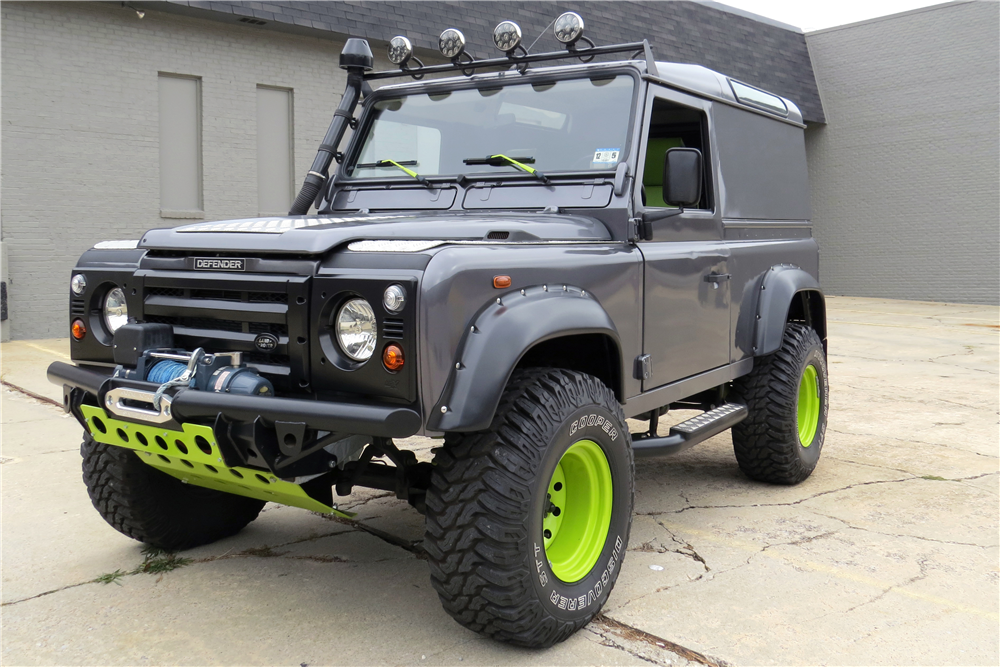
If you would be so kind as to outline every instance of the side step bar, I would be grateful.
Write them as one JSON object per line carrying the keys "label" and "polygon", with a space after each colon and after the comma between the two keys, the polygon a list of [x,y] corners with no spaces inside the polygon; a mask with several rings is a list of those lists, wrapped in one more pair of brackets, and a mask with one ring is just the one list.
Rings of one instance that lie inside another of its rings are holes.
{"label": "side step bar", "polygon": [[728,429],[746,418],[748,411],[745,405],[734,403],[728,403],[672,427],[668,436],[642,436],[634,437],[632,443],[634,453],[636,457],[655,457],[678,453]]}

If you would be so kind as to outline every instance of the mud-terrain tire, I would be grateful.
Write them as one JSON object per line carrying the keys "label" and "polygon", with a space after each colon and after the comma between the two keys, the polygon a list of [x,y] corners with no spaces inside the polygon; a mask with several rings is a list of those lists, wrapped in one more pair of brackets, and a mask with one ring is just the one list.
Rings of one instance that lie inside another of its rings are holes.
{"label": "mud-terrain tire", "polygon": [[431,580],[446,611],[463,626],[497,640],[529,647],[548,647],[569,637],[599,612],[614,586],[626,548],[632,519],[634,472],[630,437],[621,407],[611,390],[593,376],[564,370],[530,369],[513,374],[488,431],[447,435],[444,447],[438,450],[427,500],[425,546],[431,566]]}
{"label": "mud-terrain tire", "polygon": [[734,449],[741,470],[752,479],[777,484],[796,484],[808,478],[817,465],[825,439],[829,390],[826,357],[821,340],[813,329],[798,323],[788,323],[781,347],[773,354],[757,359],[751,373],[734,381],[729,401],[746,404],[749,416],[731,429]]}
{"label": "mud-terrain tire", "polygon": [[155,547],[170,551],[182,550],[209,543],[237,533],[257,517],[264,505],[263,501],[186,484],[142,462],[133,450],[96,442],[86,433],[81,448],[83,460],[83,478],[94,507],[111,526],[126,536]]}

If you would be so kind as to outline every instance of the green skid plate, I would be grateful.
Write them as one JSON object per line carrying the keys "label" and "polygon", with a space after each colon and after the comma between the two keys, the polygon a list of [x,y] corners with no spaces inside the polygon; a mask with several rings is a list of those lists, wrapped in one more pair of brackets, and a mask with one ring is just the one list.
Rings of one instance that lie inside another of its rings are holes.
{"label": "green skid plate", "polygon": [[141,425],[117,420],[111,417],[101,408],[83,405],[81,409],[87,421],[88,430],[96,441],[137,451],[140,459],[149,465],[190,484],[221,491],[347,518],[354,515],[340,511],[312,498],[297,484],[279,479],[268,472],[240,467],[232,468],[225,466],[211,427],[188,424],[182,424],[183,431],[168,430],[151,425]]}

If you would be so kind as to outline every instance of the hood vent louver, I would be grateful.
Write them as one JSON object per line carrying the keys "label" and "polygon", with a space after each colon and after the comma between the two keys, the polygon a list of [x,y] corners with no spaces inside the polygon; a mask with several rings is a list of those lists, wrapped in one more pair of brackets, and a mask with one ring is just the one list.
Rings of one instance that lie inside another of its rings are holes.
{"label": "hood vent louver", "polygon": [[510,231],[492,231],[488,233],[486,238],[489,240],[507,240],[510,235]]}

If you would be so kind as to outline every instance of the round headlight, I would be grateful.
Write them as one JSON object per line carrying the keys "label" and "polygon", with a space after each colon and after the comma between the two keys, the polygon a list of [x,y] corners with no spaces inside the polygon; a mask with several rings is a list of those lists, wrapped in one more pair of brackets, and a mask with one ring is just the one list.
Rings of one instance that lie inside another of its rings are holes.
{"label": "round headlight", "polygon": [[338,341],[342,350],[347,356],[356,361],[366,361],[372,356],[377,340],[377,330],[374,312],[369,303],[365,299],[357,298],[349,301],[342,306],[337,315],[336,326]]}
{"label": "round headlight", "polygon": [[83,274],[75,274],[71,280],[71,289],[74,294],[79,296],[83,294],[86,288],[87,283],[86,278]]}
{"label": "round headlight", "polygon": [[388,48],[388,59],[394,64],[402,66],[410,59],[413,53],[413,49],[410,40],[404,36],[396,36],[390,40]]}
{"label": "round headlight", "polygon": [[497,48],[505,53],[509,53],[515,50],[520,44],[522,37],[522,33],[520,27],[515,23],[511,21],[503,21],[497,25],[493,32],[493,40]]}
{"label": "round headlight", "polygon": [[465,37],[461,31],[453,28],[448,28],[441,33],[439,37],[439,50],[446,58],[455,58],[461,55],[464,50],[466,43]]}
{"label": "round headlight", "polygon": [[121,288],[117,287],[109,291],[105,299],[103,308],[104,320],[110,332],[113,333],[128,322],[128,312],[125,294]]}
{"label": "round headlight", "polygon": [[557,40],[565,44],[573,44],[583,35],[584,27],[584,22],[581,16],[574,12],[565,12],[556,19],[553,28],[554,34]]}
{"label": "round headlight", "polygon": [[405,304],[406,293],[404,288],[400,285],[394,283],[385,290],[383,298],[383,304],[386,310],[393,313],[399,313],[403,308]]}

